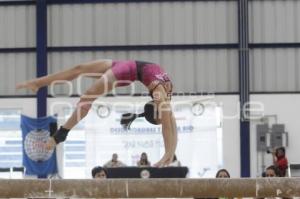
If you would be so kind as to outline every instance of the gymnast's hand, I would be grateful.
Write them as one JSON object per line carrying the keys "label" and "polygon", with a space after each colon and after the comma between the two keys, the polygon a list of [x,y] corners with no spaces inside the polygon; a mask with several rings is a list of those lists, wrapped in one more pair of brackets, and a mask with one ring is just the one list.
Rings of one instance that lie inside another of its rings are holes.
{"label": "gymnast's hand", "polygon": [[163,167],[167,166],[171,163],[172,163],[174,155],[175,154],[169,153],[165,153],[163,157],[162,157],[160,161],[155,164],[154,163],[154,167]]}
{"label": "gymnast's hand", "polygon": [[61,142],[64,142],[65,141],[70,130],[71,129],[67,129],[62,126],[52,135],[52,136],[48,138],[46,145],[47,150],[52,150],[55,146]]}
{"label": "gymnast's hand", "polygon": [[54,147],[55,149],[56,143],[56,142],[54,138],[53,137],[49,137],[46,143],[46,149],[49,151],[53,149]]}

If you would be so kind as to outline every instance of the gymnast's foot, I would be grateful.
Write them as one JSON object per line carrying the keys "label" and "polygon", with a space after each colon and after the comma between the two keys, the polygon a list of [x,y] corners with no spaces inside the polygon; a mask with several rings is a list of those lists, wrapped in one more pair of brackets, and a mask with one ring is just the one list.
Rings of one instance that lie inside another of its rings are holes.
{"label": "gymnast's foot", "polygon": [[36,93],[37,92],[39,88],[36,84],[31,81],[26,82],[20,83],[16,85],[16,89],[29,89],[34,93]]}
{"label": "gymnast's foot", "polygon": [[154,163],[154,167],[165,167],[172,163],[173,157],[174,155],[166,153],[165,154],[161,159],[160,161],[155,164]]}

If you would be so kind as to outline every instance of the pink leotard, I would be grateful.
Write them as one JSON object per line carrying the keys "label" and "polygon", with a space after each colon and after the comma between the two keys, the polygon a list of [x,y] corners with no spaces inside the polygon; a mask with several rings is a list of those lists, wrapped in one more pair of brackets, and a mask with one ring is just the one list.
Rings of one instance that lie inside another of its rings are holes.
{"label": "pink leotard", "polygon": [[154,87],[150,89],[150,94],[153,99],[153,94],[153,90],[159,85],[163,85],[164,88],[167,93],[168,100],[169,99],[171,99],[172,91],[172,84],[168,76],[165,72],[159,65],[152,63],[147,62],[130,60],[125,60],[127,61],[113,61],[112,65],[112,69],[113,73],[118,81],[117,86],[124,86],[128,85],[137,80],[141,82],[147,87],[153,82],[155,82]]}
{"label": "pink leotard", "polygon": [[112,70],[116,78],[119,82],[117,85],[120,86],[124,86],[128,85],[132,82],[138,80],[136,81],[140,81],[146,86],[148,86],[151,82],[156,81],[161,82],[159,83],[167,82],[171,81],[165,72],[159,65],[152,63],[131,60],[127,60],[125,61],[113,61],[112,66]]}

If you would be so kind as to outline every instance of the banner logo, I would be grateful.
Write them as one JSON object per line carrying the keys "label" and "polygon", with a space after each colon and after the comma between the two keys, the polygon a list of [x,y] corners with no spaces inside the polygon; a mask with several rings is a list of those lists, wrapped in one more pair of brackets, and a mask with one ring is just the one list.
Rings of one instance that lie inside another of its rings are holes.
{"label": "banner logo", "polygon": [[24,145],[25,152],[30,159],[37,162],[41,162],[46,161],[50,159],[54,151],[54,149],[48,151],[45,146],[47,139],[49,138],[50,132],[46,130],[33,130],[28,133],[25,138]]}

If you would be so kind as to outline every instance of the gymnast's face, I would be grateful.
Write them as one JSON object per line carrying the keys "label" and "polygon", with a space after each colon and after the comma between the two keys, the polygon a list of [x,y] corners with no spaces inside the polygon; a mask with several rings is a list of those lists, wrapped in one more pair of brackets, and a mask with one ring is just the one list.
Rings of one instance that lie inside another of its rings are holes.
{"label": "gymnast's face", "polygon": [[104,170],[99,171],[101,172],[96,173],[95,178],[96,179],[103,179],[107,178],[106,173],[105,174]]}

